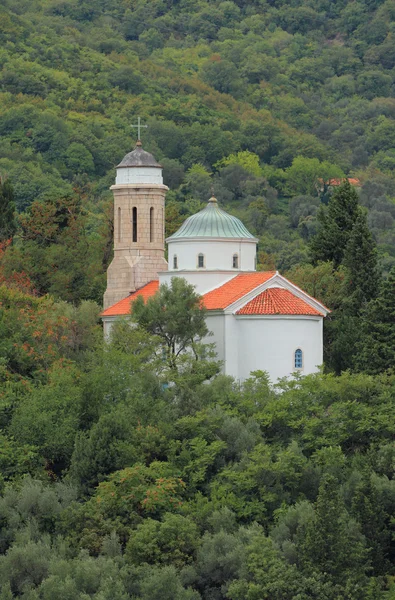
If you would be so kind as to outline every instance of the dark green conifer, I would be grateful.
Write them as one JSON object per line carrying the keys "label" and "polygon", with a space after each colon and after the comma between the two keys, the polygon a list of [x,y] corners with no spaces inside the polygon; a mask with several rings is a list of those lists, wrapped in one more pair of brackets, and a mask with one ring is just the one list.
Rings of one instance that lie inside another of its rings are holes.
{"label": "dark green conifer", "polygon": [[368,565],[367,554],[364,537],[361,533],[356,523],[351,519],[346,510],[339,488],[339,483],[333,475],[325,475],[322,479],[315,508],[315,520],[309,524],[304,541],[301,545],[301,556],[307,570],[312,568],[328,574],[334,582],[342,586],[346,586],[348,581],[359,581],[362,586]]}
{"label": "dark green conifer", "polygon": [[391,271],[388,278],[382,285],[379,296],[374,300],[370,302],[364,314],[362,330],[362,340],[359,345],[359,351],[356,362],[359,369],[372,374],[376,374],[384,371],[388,369],[394,368],[395,362],[395,266]]}
{"label": "dark green conifer", "polygon": [[357,520],[366,539],[373,570],[375,575],[384,575],[389,568],[388,555],[390,548],[390,535],[388,529],[386,529],[386,515],[377,488],[373,483],[370,472],[365,472],[359,484],[356,488],[352,501],[351,511],[353,515]]}
{"label": "dark green conifer", "polygon": [[320,224],[319,230],[312,240],[310,247],[313,263],[331,261],[336,269],[342,263],[349,238],[356,221],[359,213],[358,196],[356,191],[347,180],[334,191],[327,209],[322,208],[318,215],[318,220]]}
{"label": "dark green conifer", "polygon": [[344,311],[349,314],[357,315],[364,306],[378,294],[380,282],[380,276],[378,268],[377,255],[377,248],[367,224],[366,213],[360,208],[357,217],[349,238],[345,251],[343,263],[347,269],[346,294],[344,302]]}
{"label": "dark green conifer", "polygon": [[15,217],[15,205],[12,185],[7,179],[3,180],[0,176],[0,242],[10,239],[14,236],[17,228]]}

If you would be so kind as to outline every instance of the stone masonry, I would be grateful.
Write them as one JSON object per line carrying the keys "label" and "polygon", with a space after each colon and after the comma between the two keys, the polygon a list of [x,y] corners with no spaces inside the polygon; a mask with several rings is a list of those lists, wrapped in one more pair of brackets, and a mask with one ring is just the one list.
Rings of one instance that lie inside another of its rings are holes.
{"label": "stone masonry", "polygon": [[[119,184],[111,187],[114,194],[114,257],[108,269],[107,276],[107,287],[104,297],[104,309],[124,298],[158,276],[158,271],[167,271],[167,263],[164,257],[165,196],[168,189],[166,185],[149,183],[147,184]],[[137,232],[136,241],[132,238]],[[135,229],[132,222],[135,221]]]}

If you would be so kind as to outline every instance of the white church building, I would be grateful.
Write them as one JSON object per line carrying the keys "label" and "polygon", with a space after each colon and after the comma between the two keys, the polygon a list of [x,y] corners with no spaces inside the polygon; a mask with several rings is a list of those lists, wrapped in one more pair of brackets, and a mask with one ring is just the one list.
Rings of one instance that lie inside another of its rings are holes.
{"label": "white church building", "polygon": [[[140,294],[145,300],[155,294],[161,284],[169,283],[172,277],[182,277],[195,286],[196,291],[202,296],[207,312],[207,327],[214,335],[207,341],[215,343],[218,360],[223,362],[223,372],[241,381],[250,376],[251,371],[261,370],[267,371],[272,382],[298,371],[303,374],[315,373],[323,362],[323,318],[330,312],[325,306],[275,271],[256,271],[256,249],[258,240],[249,232],[240,220],[221,209],[214,197],[210,198],[206,207],[195,215],[190,216],[172,236],[164,240],[165,196],[168,189],[163,183],[162,169],[151,154],[143,150],[140,140],[133,151],[126,155],[117,168],[116,181],[112,188],[114,195],[114,258],[109,268],[102,317],[105,335],[108,336],[115,320],[129,315],[133,301]],[[165,240],[168,246],[169,265],[165,259]]]}

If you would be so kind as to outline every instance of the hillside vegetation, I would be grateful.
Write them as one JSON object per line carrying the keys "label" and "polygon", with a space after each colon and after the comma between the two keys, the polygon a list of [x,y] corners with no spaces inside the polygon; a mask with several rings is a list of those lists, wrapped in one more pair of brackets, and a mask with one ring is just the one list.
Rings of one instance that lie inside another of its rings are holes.
{"label": "hillside vegetation", "polygon": [[[219,373],[219,365],[209,359],[212,350],[199,344],[198,334],[178,357],[168,353],[162,337],[151,336],[146,329],[131,329],[129,323],[116,323],[111,341],[103,346],[94,303],[84,301],[78,309],[0,286],[1,379],[0,398],[1,447],[0,460],[0,599],[5,600],[340,600],[392,600],[394,596],[394,523],[395,496],[394,461],[394,376],[375,363],[376,374],[313,375],[269,386],[265,374],[257,371],[242,385]],[[184,295],[175,295],[181,323],[186,324],[181,303],[199,319],[192,326],[197,333],[204,321],[200,302],[191,285],[174,285],[169,297],[181,287]],[[395,271],[382,298],[375,303],[375,318],[371,317],[367,364],[373,344],[385,298],[394,303]],[[175,335],[174,310],[160,315],[161,333]],[[394,309],[386,325],[387,336],[394,342]],[[385,357],[385,344],[377,356]],[[142,302],[136,319],[141,320]]]}
{"label": "hillside vegetation", "polygon": [[[320,202],[327,202],[327,187],[316,182],[354,174],[362,183],[361,203],[369,209],[369,225],[380,248],[382,269],[386,272],[395,262],[395,182],[395,115],[394,83],[395,51],[392,37],[395,1],[248,1],[144,1],[11,0],[2,3],[0,23],[0,173],[12,179],[18,211],[27,211],[33,203],[78,194],[88,218],[87,240],[96,247],[86,258],[102,283],[81,296],[100,298],[104,283],[101,276],[108,260],[110,186],[114,177],[114,167],[132,146],[135,133],[131,128],[138,114],[149,127],[144,133],[144,144],[164,165],[165,180],[172,190],[168,197],[169,232],[208,199],[212,184],[220,202],[240,217],[261,240],[260,266],[285,270],[309,260],[305,242],[317,231],[315,217]],[[48,283],[42,290],[59,292]]]}
{"label": "hillside vegetation", "polygon": [[[77,0],[2,0],[0,16],[0,600],[395,600],[395,420],[395,177],[394,0],[327,1]],[[115,166],[132,147],[138,114],[149,127],[143,131],[144,146],[162,162],[167,185],[167,229],[169,234],[208,200],[212,187],[222,206],[239,217],[259,239],[258,268],[278,268],[332,310],[325,324],[324,372],[269,385],[265,373],[257,372],[242,384],[222,375],[211,348],[201,344],[205,314],[193,289],[181,280],[165,293],[177,311],[160,311],[162,337],[153,336],[149,321],[153,313],[140,302],[132,316],[141,327],[118,321],[108,342],[104,342],[98,316],[112,251],[112,186]],[[175,356],[166,337],[167,327],[184,335],[185,351]],[[200,327],[185,333],[184,300]]]}

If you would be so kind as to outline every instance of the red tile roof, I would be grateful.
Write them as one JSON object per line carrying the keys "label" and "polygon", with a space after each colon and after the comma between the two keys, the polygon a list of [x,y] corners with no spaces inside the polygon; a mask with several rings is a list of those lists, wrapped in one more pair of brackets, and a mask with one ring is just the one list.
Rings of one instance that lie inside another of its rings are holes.
{"label": "red tile roof", "polygon": [[[254,298],[236,313],[239,314],[278,314],[321,315],[324,314],[286,289],[280,288],[269,288]],[[274,271],[246,273],[237,275],[227,282],[211,291],[203,295],[203,303],[207,310],[222,310],[239,300],[275,275]],[[156,294],[159,288],[159,280],[153,280],[135,292],[103,311],[101,317],[114,316],[124,316],[130,313],[132,301],[140,295],[146,300]]]}
{"label": "red tile roof", "polygon": [[209,310],[223,309],[229,306],[275,275],[276,271],[267,271],[265,272],[257,272],[241,274],[238,275],[219,287],[203,295],[204,306]]}
{"label": "red tile roof", "polygon": [[138,290],[132,293],[127,297],[121,300],[115,304],[109,307],[101,313],[101,316],[124,316],[129,314],[131,309],[131,305],[134,299],[141,295],[145,300],[149,298],[154,295],[158,291],[159,287],[159,280],[152,280],[144,286]]}
{"label": "red tile roof", "polygon": [[344,179],[330,179],[330,180],[325,183],[327,183],[331,186],[340,186],[344,181],[348,180],[349,183],[354,186],[361,186],[361,181],[357,178],[348,178]]}
{"label": "red tile roof", "polygon": [[323,316],[323,314],[298,297],[288,290],[281,288],[269,288],[257,296],[240,309],[236,314],[241,315],[273,315],[277,314],[290,315],[318,315]]}

